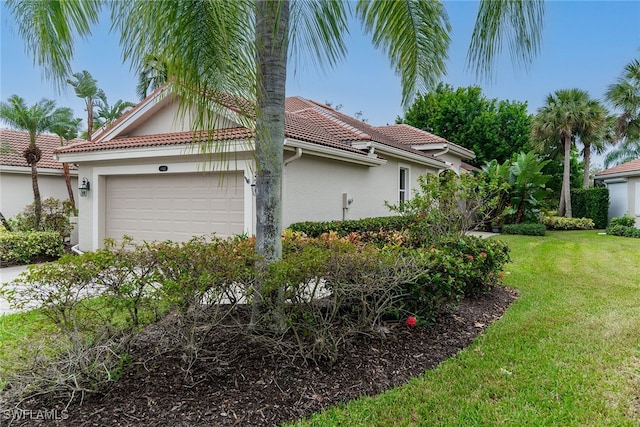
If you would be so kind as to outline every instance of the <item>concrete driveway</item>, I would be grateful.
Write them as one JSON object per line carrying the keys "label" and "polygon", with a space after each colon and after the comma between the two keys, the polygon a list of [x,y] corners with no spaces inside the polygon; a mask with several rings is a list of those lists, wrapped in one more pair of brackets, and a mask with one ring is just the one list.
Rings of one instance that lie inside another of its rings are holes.
{"label": "concrete driveway", "polygon": [[[22,265],[24,266],[19,266],[0,268],[0,283],[10,283],[14,281],[21,273],[27,270],[28,265]],[[8,302],[1,297],[0,298],[0,315],[16,312],[10,308]]]}

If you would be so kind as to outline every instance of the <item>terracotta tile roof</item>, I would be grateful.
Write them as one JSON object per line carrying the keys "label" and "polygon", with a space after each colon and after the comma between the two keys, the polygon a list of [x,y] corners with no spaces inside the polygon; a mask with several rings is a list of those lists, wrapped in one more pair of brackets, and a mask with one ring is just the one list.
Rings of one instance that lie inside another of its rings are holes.
{"label": "terracotta tile roof", "polygon": [[[4,129],[0,129],[0,146],[6,146],[10,147],[11,151],[4,154],[4,150],[0,150],[0,165],[5,166],[29,167],[22,154],[29,144],[29,135],[27,132]],[[38,168],[62,169],[62,163],[54,160],[53,155],[54,151],[60,147],[60,140],[57,135],[41,134],[36,138],[36,143],[43,153],[41,159],[37,164]],[[75,139],[70,142],[77,143],[83,140]]]}
{"label": "terracotta tile roof", "polygon": [[423,130],[404,124],[399,124],[395,125],[389,125],[375,128],[382,133],[408,145],[439,144],[449,144],[450,142],[444,138],[438,136]]}
{"label": "terracotta tile roof", "polygon": [[600,172],[595,175],[598,176],[602,176],[616,174],[623,174],[633,172],[640,172],[640,158],[639,158],[605,170]]}
{"label": "terracotta tile roof", "polygon": [[[163,146],[190,144],[197,140],[206,141],[208,137],[207,132],[197,133],[190,131],[180,132],[139,136],[120,138],[102,142],[92,141],[90,142],[86,141],[81,143],[70,145],[56,150],[57,153],[71,153],[93,151],[102,151],[116,149],[136,148],[140,147]],[[245,128],[227,128],[213,131],[211,136],[214,141],[233,140],[241,140],[254,137],[254,132]]]}
{"label": "terracotta tile roof", "polygon": [[316,121],[307,117],[302,114],[297,114],[289,112],[285,112],[285,118],[286,122],[285,129],[285,136],[291,138],[319,144],[357,153],[362,154],[366,154],[364,150],[357,149],[346,144],[339,139],[322,125],[318,125]]}
{"label": "terracotta tile roof", "polygon": [[298,115],[303,115],[313,120],[342,141],[373,141],[408,152],[432,159],[436,159],[432,156],[424,153],[404,144],[396,139],[381,132],[376,128],[366,123],[337,111],[330,107],[299,97],[287,97],[285,107],[288,111]]}

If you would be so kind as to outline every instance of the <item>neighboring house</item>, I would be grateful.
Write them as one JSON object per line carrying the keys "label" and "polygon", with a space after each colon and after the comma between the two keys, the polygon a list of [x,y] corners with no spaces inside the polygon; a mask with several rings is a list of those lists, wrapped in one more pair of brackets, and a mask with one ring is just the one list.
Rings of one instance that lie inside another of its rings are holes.
{"label": "neighboring house", "polygon": [[[231,101],[217,113],[216,127],[212,131],[193,133],[189,114],[178,115],[179,100],[164,87],[157,90],[108,128],[93,136],[95,140],[60,148],[56,154],[59,160],[78,164],[80,179],[87,178],[92,187],[87,196],[79,198],[80,249],[85,251],[98,249],[106,237],[118,239],[127,234],[137,240],[164,240],[185,241],[193,236],[216,232],[220,237],[243,233],[253,234],[255,229],[254,171],[256,167],[253,155],[254,134],[241,110]],[[410,197],[420,174],[440,172],[450,167],[446,160],[458,165],[462,159],[473,159],[473,153],[442,140],[435,144],[417,139],[418,150],[385,127],[373,127],[319,103],[298,97],[286,99],[286,125],[284,142],[283,199],[283,226],[305,220],[335,220],[390,215],[384,202],[395,204]],[[207,140],[215,142],[218,146],[202,154]],[[444,157],[447,146],[452,157]]]}
{"label": "neighboring house", "polygon": [[610,195],[609,218],[618,217],[628,214],[636,218],[636,227],[640,227],[640,158],[632,161],[607,169],[596,174],[595,179],[603,183],[608,187]]}
{"label": "neighboring house", "polygon": [[[29,144],[29,134],[25,132],[4,129],[0,129],[0,210],[7,219],[23,211],[25,207],[33,202],[33,192],[31,174],[31,168],[23,157],[23,153]],[[64,200],[68,199],[68,194],[61,163],[53,158],[53,151],[61,146],[59,136],[42,134],[37,137],[37,146],[42,150],[42,156],[38,164],[38,182],[42,200],[52,197],[57,199]],[[71,171],[74,196],[77,200],[77,171],[72,166]]]}

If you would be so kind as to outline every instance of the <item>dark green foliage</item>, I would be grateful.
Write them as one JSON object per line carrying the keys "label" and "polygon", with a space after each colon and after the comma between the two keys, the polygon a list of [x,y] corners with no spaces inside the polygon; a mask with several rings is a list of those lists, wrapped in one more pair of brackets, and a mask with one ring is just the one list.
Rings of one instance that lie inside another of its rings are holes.
{"label": "dark green foliage", "polygon": [[502,228],[502,233],[507,234],[527,235],[538,236],[544,236],[546,231],[545,225],[538,223],[521,223],[519,224],[505,224]]}
{"label": "dark green foliage", "polygon": [[591,218],[594,222],[595,228],[599,229],[603,229],[607,227],[608,220],[609,198],[609,190],[605,187],[595,187],[589,188],[571,189],[572,215],[577,218]]}
{"label": "dark green foliage", "polygon": [[455,89],[447,84],[440,84],[432,92],[419,96],[407,111],[402,122],[438,135],[449,141],[473,150],[476,154],[475,165],[481,165],[495,158],[501,163],[508,159],[515,153],[526,149],[531,128],[532,116],[528,114],[526,102],[489,100],[482,95],[480,87],[475,86]]}
{"label": "dark green foliage", "polygon": [[400,230],[405,229],[412,219],[404,216],[391,216],[387,217],[374,217],[355,220],[317,222],[300,222],[289,225],[288,229],[294,232],[303,232],[309,237],[318,237],[325,233],[334,232],[340,237],[344,237],[351,233],[361,233],[387,231]]}
{"label": "dark green foliage", "polygon": [[627,237],[640,238],[640,229],[633,227],[626,226],[620,225],[610,226],[607,230],[607,234],[618,236]]}
{"label": "dark green foliage", "polygon": [[28,232],[0,232],[0,261],[10,263],[17,263],[26,264],[42,257],[53,259],[59,258],[64,252],[64,245],[62,236],[56,232],[39,232],[32,231]]}
{"label": "dark green foliage", "polygon": [[627,214],[622,217],[618,217],[612,218],[608,228],[607,229],[607,234],[619,236],[628,237],[640,238],[640,229],[635,227],[635,218]]}
{"label": "dark green foliage", "polygon": [[612,218],[610,223],[610,227],[619,226],[617,225],[628,227],[634,227],[635,225],[635,219],[631,216],[627,214],[626,214],[622,217],[616,217]]}

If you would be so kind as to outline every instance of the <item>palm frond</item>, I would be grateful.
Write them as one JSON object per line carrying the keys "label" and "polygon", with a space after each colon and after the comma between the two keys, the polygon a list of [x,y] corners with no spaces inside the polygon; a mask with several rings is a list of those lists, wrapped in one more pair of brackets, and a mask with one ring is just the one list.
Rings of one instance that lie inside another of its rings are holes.
{"label": "palm frond", "polygon": [[360,0],[356,7],[356,12],[363,24],[366,33],[371,35],[374,46],[385,51],[396,73],[400,75],[402,84],[402,103],[406,106],[417,92],[432,87],[445,74],[447,54],[450,39],[449,36],[450,26],[447,14],[442,4],[437,1],[419,1],[415,0],[399,1],[376,0],[372,1]]}

